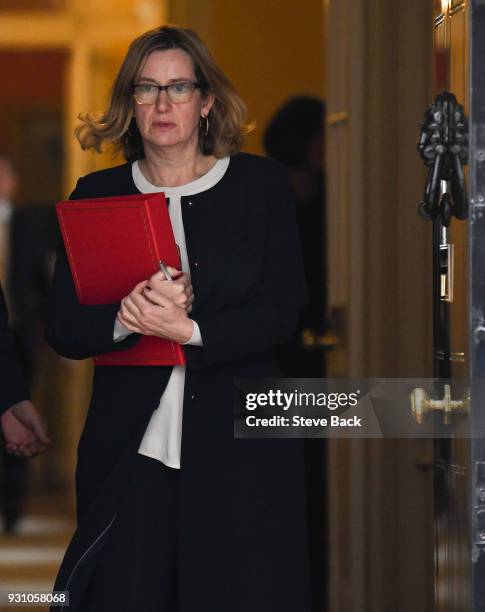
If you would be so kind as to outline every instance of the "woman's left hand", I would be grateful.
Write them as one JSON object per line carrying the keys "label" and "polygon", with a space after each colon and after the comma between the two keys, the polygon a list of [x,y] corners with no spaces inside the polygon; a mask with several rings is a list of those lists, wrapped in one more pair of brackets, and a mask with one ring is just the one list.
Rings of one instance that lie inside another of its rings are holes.
{"label": "woman's left hand", "polygon": [[165,297],[186,310],[187,314],[191,312],[194,299],[193,290],[189,275],[169,266],[168,271],[172,276],[173,280],[166,280],[163,272],[158,271],[148,279],[148,285],[144,288],[145,297],[154,304],[159,304],[158,296]]}
{"label": "woman's left hand", "polygon": [[158,293],[156,305],[145,296],[144,288],[149,284],[146,280],[137,285],[129,295],[122,300],[120,310],[117,316],[119,321],[130,331],[150,336],[156,336],[172,340],[181,343],[185,343],[191,338],[193,331],[193,322],[188,318],[185,308],[178,306],[174,302]]}

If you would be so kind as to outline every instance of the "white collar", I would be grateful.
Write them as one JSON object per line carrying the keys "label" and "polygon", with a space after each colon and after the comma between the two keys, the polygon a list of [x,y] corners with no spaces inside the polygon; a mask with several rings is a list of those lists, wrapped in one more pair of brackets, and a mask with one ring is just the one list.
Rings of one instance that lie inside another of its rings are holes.
{"label": "white collar", "polygon": [[172,187],[156,186],[149,182],[140,170],[138,161],[133,162],[132,167],[132,176],[136,187],[142,193],[164,192],[167,197],[176,196],[187,196],[196,194],[204,191],[214,186],[224,175],[230,163],[230,156],[219,159],[207,173],[195,180],[180,186]]}

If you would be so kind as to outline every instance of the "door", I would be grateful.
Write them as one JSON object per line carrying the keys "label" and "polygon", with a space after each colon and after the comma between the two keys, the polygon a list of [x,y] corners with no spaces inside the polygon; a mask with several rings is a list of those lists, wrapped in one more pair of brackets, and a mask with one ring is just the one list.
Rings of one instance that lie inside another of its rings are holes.
{"label": "door", "polygon": [[[484,69],[485,4],[480,0],[435,0],[434,29],[434,86],[436,94],[443,91],[453,92],[469,120],[469,165],[465,173],[465,181],[468,186],[468,213],[464,208],[449,220],[444,213],[433,217],[433,325],[434,371],[436,377],[456,379],[484,377],[485,369],[480,362],[480,331],[483,327],[485,296],[482,279],[485,275],[485,258],[482,243],[485,238],[485,221],[480,217],[485,187],[484,149],[485,145],[485,89],[480,71]],[[435,612],[483,611],[485,604],[485,533],[480,530],[481,513],[485,511],[485,496],[480,496],[481,465],[485,458],[485,446],[482,440],[472,435],[479,428],[480,406],[472,385],[470,431],[469,438],[452,438],[436,440],[434,444],[435,588]],[[451,181],[441,180],[441,203],[452,191]]]}

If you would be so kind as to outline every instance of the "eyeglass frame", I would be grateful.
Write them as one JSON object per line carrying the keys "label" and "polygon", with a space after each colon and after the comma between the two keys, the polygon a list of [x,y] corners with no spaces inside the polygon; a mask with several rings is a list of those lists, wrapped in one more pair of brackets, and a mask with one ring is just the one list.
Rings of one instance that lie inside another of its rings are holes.
{"label": "eyeglass frame", "polygon": [[[156,104],[160,95],[161,91],[166,91],[168,100],[173,104],[181,104],[189,102],[192,98],[195,89],[201,89],[202,85],[199,81],[177,81],[179,82],[174,82],[167,85],[160,85],[156,83],[149,82],[145,83],[136,83],[132,84],[133,96],[135,100],[138,105],[151,105]],[[189,84],[192,86],[191,95],[189,99],[183,102],[175,102],[171,99],[168,91],[170,87],[182,84]],[[136,96],[135,92],[135,88],[143,85],[149,85],[154,87],[158,89],[158,92],[154,102],[150,103],[143,102],[139,102]]]}

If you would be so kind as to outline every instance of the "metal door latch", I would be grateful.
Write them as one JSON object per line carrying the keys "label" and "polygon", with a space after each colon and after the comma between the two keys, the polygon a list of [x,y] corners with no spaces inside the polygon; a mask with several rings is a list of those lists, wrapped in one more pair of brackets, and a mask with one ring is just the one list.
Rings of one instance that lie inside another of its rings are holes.
{"label": "metal door latch", "polygon": [[440,300],[452,303],[453,299],[454,271],[454,245],[450,243],[440,244]]}
{"label": "metal door latch", "polygon": [[443,418],[445,426],[451,424],[451,414],[454,412],[468,413],[470,402],[470,393],[468,389],[463,400],[451,400],[451,388],[447,383],[444,387],[444,398],[440,400],[432,399],[424,389],[420,388],[414,388],[410,395],[411,401],[411,410],[414,417],[418,424],[423,423],[424,415],[429,412],[435,411],[439,411],[443,412]]}

